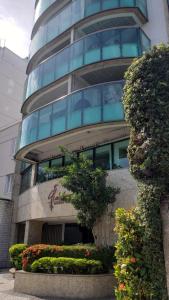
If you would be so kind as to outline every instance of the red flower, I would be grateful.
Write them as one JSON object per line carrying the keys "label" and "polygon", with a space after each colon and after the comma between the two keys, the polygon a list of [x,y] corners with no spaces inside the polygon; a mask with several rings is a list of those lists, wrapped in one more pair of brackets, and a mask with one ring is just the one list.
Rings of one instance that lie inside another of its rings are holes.
{"label": "red flower", "polygon": [[131,263],[136,263],[137,261],[138,260],[134,257],[133,256],[130,260]]}
{"label": "red flower", "polygon": [[28,262],[27,258],[23,258],[22,260],[22,264],[24,271],[26,269]]}
{"label": "red flower", "polygon": [[91,256],[91,253],[88,249],[85,254],[85,257],[87,257]]}
{"label": "red flower", "polygon": [[126,289],[124,288],[126,288],[124,283],[120,283],[122,284],[119,284],[119,290],[122,291]]}

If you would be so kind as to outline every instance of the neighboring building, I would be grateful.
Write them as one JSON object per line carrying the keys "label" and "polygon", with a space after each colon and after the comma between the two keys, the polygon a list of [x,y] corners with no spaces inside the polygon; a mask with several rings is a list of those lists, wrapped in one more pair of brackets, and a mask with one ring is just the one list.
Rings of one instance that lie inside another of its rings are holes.
{"label": "neighboring building", "polygon": [[[92,235],[88,230],[77,225],[76,210],[69,204],[61,203],[58,198],[58,193],[61,188],[57,179],[46,173],[46,167],[56,166],[60,167],[70,163],[67,158],[62,156],[59,146],[62,145],[78,154],[82,152],[92,159],[95,166],[101,166],[109,171],[108,182],[112,182],[122,189],[111,211],[118,207],[130,207],[136,204],[136,184],[128,171],[127,148],[129,137],[129,130],[125,122],[122,101],[122,93],[124,73],[134,58],[139,56],[153,45],[169,41],[169,18],[167,0],[117,0],[59,0],[53,1],[41,0],[36,1],[35,14],[36,21],[33,28],[29,62],[27,69],[28,78],[24,102],[21,109],[24,117],[21,128],[21,135],[19,149],[16,154],[16,159],[27,162],[16,176],[17,186],[20,182],[20,194],[15,203],[14,221],[17,225],[17,235],[16,240],[28,243],[65,243],[88,242],[92,241]],[[98,244],[113,244],[113,217],[107,213],[95,227],[95,233]]]}
{"label": "neighboring building", "polygon": [[13,182],[15,170],[15,165],[14,156],[16,149],[17,140],[19,127],[19,121],[21,120],[20,107],[22,102],[23,94],[23,90],[25,78],[25,72],[27,63],[27,59],[22,59],[6,48],[0,48],[0,106],[1,104],[0,113],[0,268],[6,267],[8,264],[8,250],[10,242],[11,228],[11,224],[13,205],[12,196]]}

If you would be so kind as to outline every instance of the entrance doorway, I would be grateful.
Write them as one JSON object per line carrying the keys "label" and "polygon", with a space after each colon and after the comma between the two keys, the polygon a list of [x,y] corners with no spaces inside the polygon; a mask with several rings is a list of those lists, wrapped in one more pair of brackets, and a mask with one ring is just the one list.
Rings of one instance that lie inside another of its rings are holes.
{"label": "entrance doorway", "polygon": [[68,245],[80,243],[85,243],[83,244],[90,243],[94,243],[94,239],[93,236],[92,231],[75,223],[71,224],[65,224],[64,241],[65,244]]}
{"label": "entrance doorway", "polygon": [[62,242],[62,225],[56,225],[44,224],[42,230],[42,243],[45,244],[55,245],[63,243]]}

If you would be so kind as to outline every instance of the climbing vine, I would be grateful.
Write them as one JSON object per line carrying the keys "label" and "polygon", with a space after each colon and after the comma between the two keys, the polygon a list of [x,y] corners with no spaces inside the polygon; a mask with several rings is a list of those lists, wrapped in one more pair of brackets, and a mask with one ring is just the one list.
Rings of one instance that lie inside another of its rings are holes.
{"label": "climbing vine", "polygon": [[[160,211],[160,204],[167,196],[169,192],[168,181],[169,183],[169,46],[163,45],[154,47],[150,52],[146,53],[140,58],[134,61],[125,75],[126,83],[124,90],[124,103],[126,119],[130,127],[131,132],[128,153],[131,173],[138,182],[138,203],[141,222],[144,228],[143,233],[143,240],[142,253],[146,267],[146,272],[150,283],[149,299],[168,299],[167,295],[165,269],[163,247],[161,218]],[[125,299],[138,299],[133,296]]]}

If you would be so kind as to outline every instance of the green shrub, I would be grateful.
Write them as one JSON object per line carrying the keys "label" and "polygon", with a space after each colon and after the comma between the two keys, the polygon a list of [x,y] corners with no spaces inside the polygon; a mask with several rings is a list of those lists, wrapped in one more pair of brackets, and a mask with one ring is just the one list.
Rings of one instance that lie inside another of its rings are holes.
{"label": "green shrub", "polygon": [[104,269],[101,262],[100,261],[84,259],[67,258],[63,257],[55,258],[48,257],[44,257],[37,260],[31,265],[31,269],[33,272],[40,273],[64,274],[97,274],[104,273]]}
{"label": "green shrub", "polygon": [[11,246],[9,250],[10,258],[13,268],[14,266],[17,270],[21,270],[22,268],[22,254],[24,250],[28,247],[26,244],[14,244],[16,245]]}
{"label": "green shrub", "polygon": [[168,198],[169,166],[169,96],[169,45],[160,45],[155,47],[150,51],[134,62],[129,68],[125,76],[126,81],[123,100],[124,104],[126,120],[131,129],[130,134],[130,141],[128,149],[128,155],[130,163],[130,169],[133,176],[138,182],[138,194],[137,201],[140,213],[140,223],[144,226],[143,237],[144,244],[142,253],[147,267],[147,274],[149,278],[149,286],[151,286],[151,299],[159,299],[164,300],[168,299],[166,284],[166,275],[163,246],[163,240],[161,214],[160,210],[161,202]]}
{"label": "green shrub", "polygon": [[118,240],[116,244],[116,249],[115,254],[117,261],[115,265],[115,276],[118,282],[118,286],[116,289],[116,296],[117,300],[125,299],[128,300],[153,299],[151,294],[151,290],[150,279],[146,261],[143,252],[143,244],[144,228],[141,224],[140,218],[140,214],[138,208],[127,211],[124,209],[118,209],[116,212],[116,225],[115,230],[118,235]]}
{"label": "green shrub", "polygon": [[111,268],[112,270],[112,265],[114,261],[114,250],[112,247],[108,247],[98,248],[96,246],[92,245],[82,245],[78,244],[80,245],[66,246],[61,246],[39,245],[35,245],[28,248],[24,251],[23,256],[22,265],[23,263],[23,269],[29,272],[31,268],[31,264],[36,260],[43,257],[53,257],[57,258],[59,257],[80,258],[84,258],[92,260],[98,260],[102,262],[105,272],[108,272]]}

